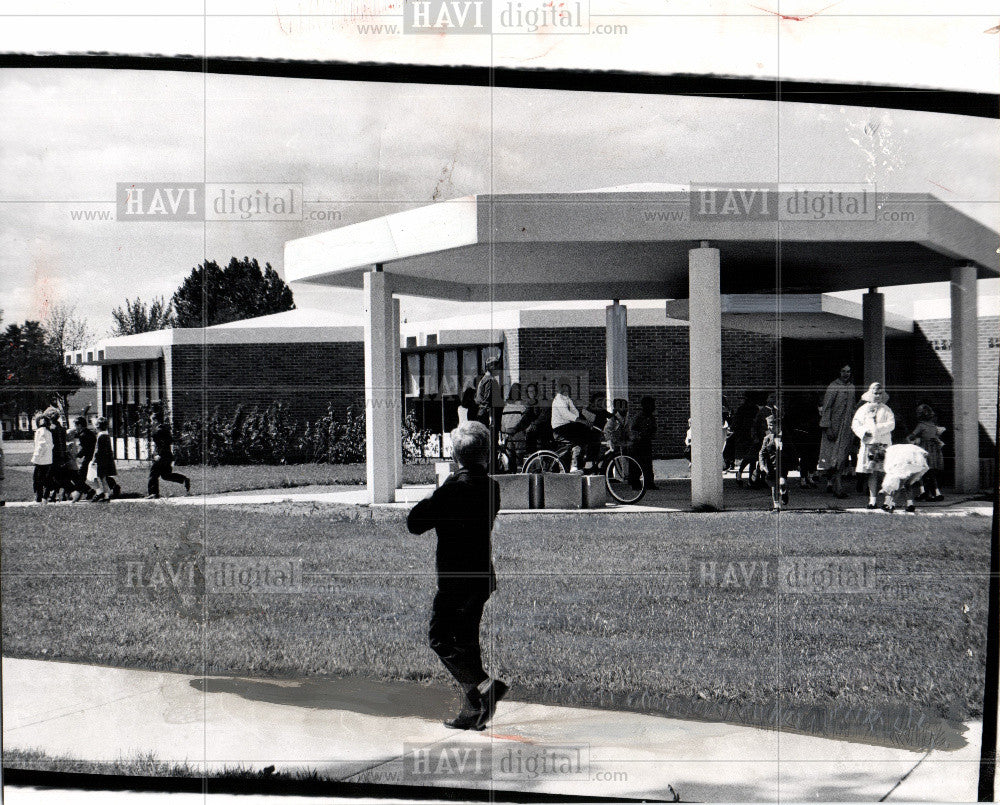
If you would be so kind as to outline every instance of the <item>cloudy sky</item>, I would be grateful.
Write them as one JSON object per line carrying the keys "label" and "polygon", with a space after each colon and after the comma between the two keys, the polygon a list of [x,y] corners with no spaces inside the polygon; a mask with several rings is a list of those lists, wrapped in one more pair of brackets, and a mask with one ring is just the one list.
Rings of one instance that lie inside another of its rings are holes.
{"label": "cloudy sky", "polygon": [[[100,335],[110,327],[110,310],[129,297],[169,296],[192,267],[207,257],[223,262],[231,256],[251,255],[281,270],[284,241],[332,228],[324,221],[184,224],[115,222],[113,213],[116,182],[301,182],[310,209],[334,212],[339,226],[447,198],[486,192],[568,191],[645,182],[876,182],[880,190],[932,192],[997,228],[1000,170],[997,121],[923,113],[752,101],[282,79],[110,70],[5,70],[0,75],[0,275],[0,304],[7,322],[40,317],[52,302],[74,303]],[[336,306],[360,313],[360,293],[295,285],[299,307]],[[892,291],[888,304],[906,314],[913,298],[947,295],[946,287]],[[412,320],[452,311],[436,301],[404,300],[404,315]],[[80,211],[113,211],[108,221],[74,220]],[[997,293],[997,283],[989,282],[982,292]]]}

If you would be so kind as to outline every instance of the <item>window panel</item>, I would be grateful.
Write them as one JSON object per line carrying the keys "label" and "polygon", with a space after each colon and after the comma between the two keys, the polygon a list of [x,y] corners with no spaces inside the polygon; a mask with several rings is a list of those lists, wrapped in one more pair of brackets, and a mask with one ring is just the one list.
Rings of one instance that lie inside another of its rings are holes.
{"label": "window panel", "polygon": [[463,388],[474,387],[479,371],[479,351],[475,348],[462,350],[462,364]]}
{"label": "window panel", "polygon": [[443,364],[442,369],[441,386],[440,391],[442,395],[458,395],[459,389],[458,354],[456,350],[448,350],[443,352],[442,359]]}
{"label": "window panel", "polygon": [[405,396],[412,397],[416,397],[420,395],[420,356],[417,352],[406,355],[406,381],[404,387]]}
{"label": "window panel", "polygon": [[423,354],[423,393],[425,397],[437,395],[439,390],[438,375],[438,354],[435,352],[428,352]]}

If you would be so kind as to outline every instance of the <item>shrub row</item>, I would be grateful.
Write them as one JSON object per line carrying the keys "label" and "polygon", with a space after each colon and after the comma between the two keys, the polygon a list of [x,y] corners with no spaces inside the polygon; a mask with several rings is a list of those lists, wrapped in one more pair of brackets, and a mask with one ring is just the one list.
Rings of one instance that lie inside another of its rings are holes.
{"label": "shrub row", "polygon": [[[300,422],[289,417],[285,406],[281,403],[273,403],[264,409],[240,407],[228,415],[215,411],[206,421],[196,420],[184,422],[175,437],[174,451],[176,463],[220,465],[320,463],[340,464],[365,462],[365,415],[351,406],[339,420],[331,407],[324,416],[314,421]],[[415,419],[411,413],[403,421],[402,435],[404,460],[411,463],[423,460],[425,449],[432,434],[417,428]]]}

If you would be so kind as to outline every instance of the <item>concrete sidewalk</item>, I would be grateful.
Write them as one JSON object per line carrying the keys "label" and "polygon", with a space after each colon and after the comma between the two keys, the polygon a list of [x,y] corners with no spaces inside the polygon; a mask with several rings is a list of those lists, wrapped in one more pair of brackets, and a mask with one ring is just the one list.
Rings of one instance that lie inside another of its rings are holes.
{"label": "concrete sidewalk", "polygon": [[[365,486],[331,485],[219,493],[166,496],[156,501],[138,497],[112,501],[111,505],[174,506],[248,506],[282,504],[331,504],[369,507]],[[905,514],[900,506],[892,516],[880,510],[872,512],[865,508],[863,496],[859,496],[848,505],[833,505],[829,498],[811,489],[806,495],[799,490],[793,490],[791,506],[783,514],[826,512],[860,513],[872,517],[888,516],[925,517],[956,516],[992,516],[992,507],[989,503],[956,496],[941,504],[919,504],[917,514]],[[638,505],[610,505],[602,509],[501,510],[500,515],[546,515],[571,513],[586,516],[613,513],[655,514],[689,512],[686,488],[677,482],[661,486],[661,490],[649,492]],[[771,507],[768,491],[727,488],[727,511],[767,511]],[[376,504],[374,508],[408,508],[435,489],[432,484],[411,484],[397,490],[396,503]],[[40,505],[27,501],[8,501],[6,506],[12,508],[34,507]],[[83,502],[76,504],[63,502],[46,506],[64,507],[68,506],[95,507]]]}
{"label": "concrete sidewalk", "polygon": [[[900,800],[973,801],[976,794],[981,723],[965,724],[965,746],[954,751],[915,751],[724,724],[678,720],[648,715],[503,701],[491,729],[479,734],[446,730],[439,720],[458,704],[454,690],[411,683],[385,683],[348,679],[275,680],[196,676],[55,662],[3,658],[3,740],[5,749],[38,749],[51,755],[109,761],[148,752],[163,762],[184,762],[203,770],[232,766],[312,769],[334,780],[415,785],[444,785],[586,795],[713,801]],[[543,758],[564,757],[568,751],[577,765],[545,768]]]}

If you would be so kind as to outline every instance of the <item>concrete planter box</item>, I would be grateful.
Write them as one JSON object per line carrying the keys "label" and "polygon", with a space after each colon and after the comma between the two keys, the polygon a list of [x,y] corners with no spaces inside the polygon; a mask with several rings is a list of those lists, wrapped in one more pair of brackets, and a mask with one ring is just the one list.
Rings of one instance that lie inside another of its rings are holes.
{"label": "concrete planter box", "polygon": [[444,461],[435,463],[436,487],[440,487],[442,483],[446,480],[448,476],[458,468],[457,464],[453,462]]}
{"label": "concrete planter box", "polygon": [[589,509],[603,508],[607,505],[608,497],[607,486],[603,475],[589,475],[582,478],[583,507]]}
{"label": "concrete planter box", "polygon": [[577,474],[546,473],[543,478],[544,494],[544,505],[546,509],[583,509],[583,475]]}
{"label": "concrete planter box", "polygon": [[530,493],[532,476],[524,474],[506,474],[490,476],[500,485],[500,501],[502,510],[524,510],[532,508]]}

